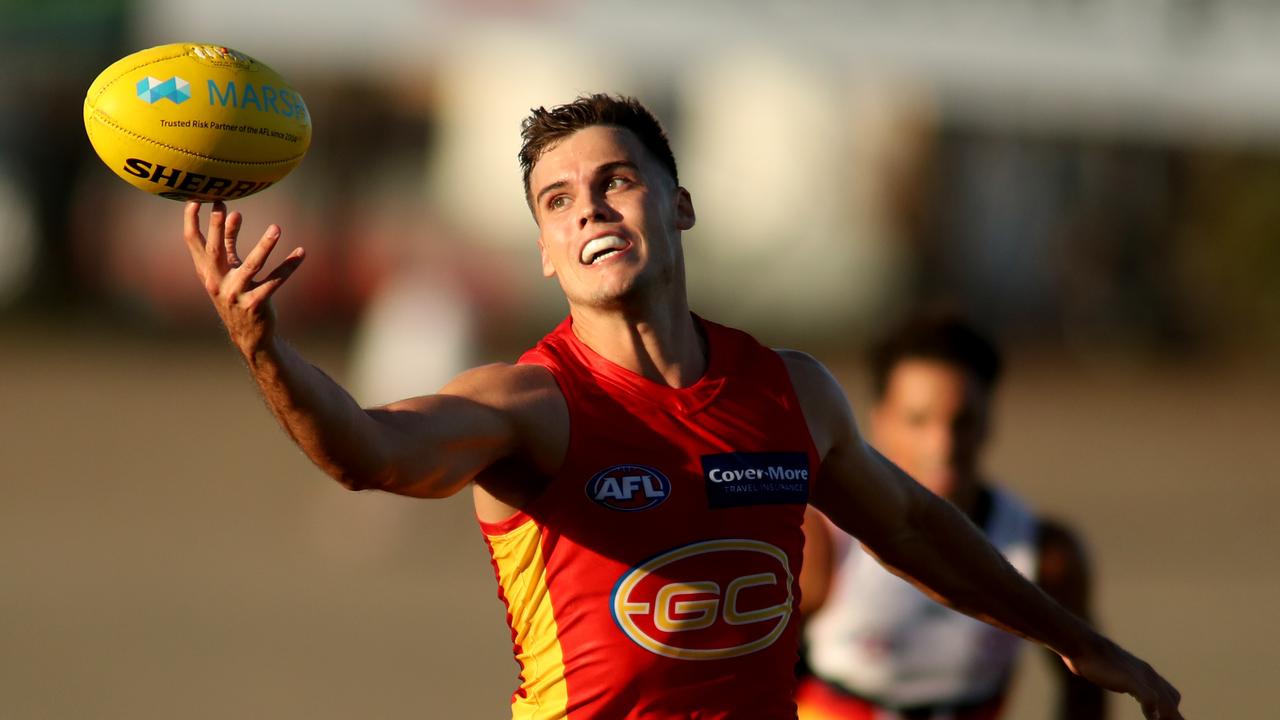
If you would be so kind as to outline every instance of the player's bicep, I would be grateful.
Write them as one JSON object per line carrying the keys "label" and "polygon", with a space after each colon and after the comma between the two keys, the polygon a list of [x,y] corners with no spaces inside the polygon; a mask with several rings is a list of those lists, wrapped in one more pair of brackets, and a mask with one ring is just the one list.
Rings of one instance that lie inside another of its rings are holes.
{"label": "player's bicep", "polygon": [[468,371],[449,383],[437,394],[409,399],[367,410],[379,426],[385,467],[375,487],[394,493],[422,497],[444,497],[457,492],[478,474],[499,461],[519,452],[527,441],[521,430],[529,424],[521,421],[521,415],[528,410],[529,384],[511,376],[518,371],[506,366],[492,366]]}
{"label": "player's bicep", "polygon": [[817,481],[811,490],[810,502],[842,529],[858,538],[872,550],[903,531],[916,493],[920,490],[916,483],[866,443],[859,432],[852,410],[843,389],[827,369],[808,355],[791,351],[779,351],[786,364],[822,462]]}
{"label": "player's bicep", "polygon": [[908,531],[916,493],[921,490],[915,482],[856,434],[850,434],[833,446],[823,463],[812,502],[838,526],[858,538],[866,548],[878,555]]}

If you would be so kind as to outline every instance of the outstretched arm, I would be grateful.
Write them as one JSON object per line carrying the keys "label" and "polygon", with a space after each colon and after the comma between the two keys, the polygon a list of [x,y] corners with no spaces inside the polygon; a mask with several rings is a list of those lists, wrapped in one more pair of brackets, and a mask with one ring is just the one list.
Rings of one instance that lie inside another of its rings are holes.
{"label": "outstretched arm", "polygon": [[520,450],[524,442],[522,414],[547,401],[550,382],[535,368],[490,366],[465,373],[436,394],[364,410],[344,389],[277,336],[270,299],[305,259],[301,248],[294,249],[280,264],[257,280],[280,237],[280,229],[272,224],[248,254],[241,258],[236,245],[243,218],[220,203],[213,205],[207,237],[200,229],[200,204],[192,202],[185,207],[184,236],[199,276],[232,340],[242,355],[267,404],[287,433],[322,470],[350,489],[376,488],[407,495],[437,498],[455,493],[485,467]]}
{"label": "outstretched arm", "polygon": [[1181,720],[1178,692],[1151,667],[1101,635],[1017,572],[960,511],[924,488],[874,450],[860,437],[842,389],[826,369],[805,354],[783,352],[813,437],[823,461],[810,501],[836,524],[855,536],[886,566],[944,604],[1046,646],[1058,654],[1073,672],[1104,688],[1133,695],[1140,702],[1148,720]]}

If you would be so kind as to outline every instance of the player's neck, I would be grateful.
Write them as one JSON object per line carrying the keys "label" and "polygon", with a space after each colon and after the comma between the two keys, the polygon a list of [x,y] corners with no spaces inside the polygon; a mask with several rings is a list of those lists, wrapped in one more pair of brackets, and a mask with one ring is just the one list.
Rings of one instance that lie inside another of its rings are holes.
{"label": "player's neck", "polygon": [[685,302],[674,302],[636,311],[619,311],[572,307],[573,331],[578,338],[599,355],[620,366],[656,382],[673,387],[687,387],[697,382],[705,372],[707,365],[707,351],[705,341]]}

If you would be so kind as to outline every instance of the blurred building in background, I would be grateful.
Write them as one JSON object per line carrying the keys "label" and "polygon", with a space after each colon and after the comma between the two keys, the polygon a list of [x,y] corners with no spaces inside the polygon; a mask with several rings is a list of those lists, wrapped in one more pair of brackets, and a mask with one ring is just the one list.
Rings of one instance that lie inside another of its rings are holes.
{"label": "blurred building in background", "polygon": [[238,203],[253,229],[277,221],[312,257],[280,302],[290,323],[350,329],[383,284],[410,273],[425,283],[447,278],[450,296],[472,308],[477,338],[530,337],[564,311],[556,287],[538,277],[533,226],[521,196],[516,155],[520,120],[531,106],[567,101],[582,91],[635,93],[657,110],[669,128],[700,218],[686,239],[695,307],[781,342],[856,342],[914,303],[950,302],[1013,337],[1080,349],[1188,351],[1280,341],[1279,210],[1272,191],[1280,184],[1280,49],[1273,41],[1280,9],[1267,3],[1201,2],[841,2],[487,2],[383,0],[346,4],[122,1],[7,3],[0,143],[0,302],[12,311],[105,306],[145,324],[179,327],[208,318],[177,239],[177,205],[132,191],[98,165],[79,126],[80,98],[98,70],[116,56],[178,38],[230,45],[267,61],[304,91],[316,123],[312,150],[302,166],[270,193]]}

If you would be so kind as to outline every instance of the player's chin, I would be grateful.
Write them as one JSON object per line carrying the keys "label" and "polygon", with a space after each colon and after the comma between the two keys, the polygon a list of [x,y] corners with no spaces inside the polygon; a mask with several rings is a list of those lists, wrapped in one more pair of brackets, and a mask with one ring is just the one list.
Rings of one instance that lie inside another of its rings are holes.
{"label": "player's chin", "polygon": [[599,283],[588,292],[583,294],[580,301],[582,304],[600,309],[619,309],[627,307],[639,296],[638,285],[635,278],[614,278],[607,282]]}

